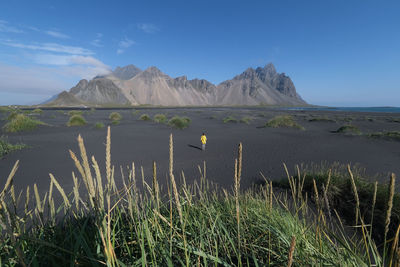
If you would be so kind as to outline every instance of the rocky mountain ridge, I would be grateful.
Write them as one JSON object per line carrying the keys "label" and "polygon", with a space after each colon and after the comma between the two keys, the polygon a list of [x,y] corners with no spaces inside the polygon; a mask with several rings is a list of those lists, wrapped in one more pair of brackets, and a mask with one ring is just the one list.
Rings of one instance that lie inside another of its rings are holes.
{"label": "rocky mountain ridge", "polygon": [[48,105],[70,102],[69,104],[100,104],[136,105],[145,104],[165,106],[186,106],[197,105],[201,106],[214,105],[258,105],[262,104],[273,105],[305,105],[306,103],[300,96],[290,78],[283,73],[278,73],[271,62],[264,67],[249,68],[232,79],[215,85],[204,79],[196,79],[188,80],[186,76],[173,78],[164,73],[154,66],[150,67],[143,71],[133,65],[118,67],[111,73],[105,76],[99,76],[89,81],[84,79],[69,90],[68,95],[63,92]]}

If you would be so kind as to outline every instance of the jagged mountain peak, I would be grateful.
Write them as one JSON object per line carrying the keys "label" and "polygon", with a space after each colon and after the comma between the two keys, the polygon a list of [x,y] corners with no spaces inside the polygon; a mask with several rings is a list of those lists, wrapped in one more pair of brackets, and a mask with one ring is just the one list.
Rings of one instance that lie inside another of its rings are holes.
{"label": "jagged mountain peak", "polygon": [[118,78],[122,80],[128,80],[132,78],[142,71],[141,69],[132,64],[131,64],[123,67],[121,67],[117,66],[115,70],[113,71],[113,75]]}

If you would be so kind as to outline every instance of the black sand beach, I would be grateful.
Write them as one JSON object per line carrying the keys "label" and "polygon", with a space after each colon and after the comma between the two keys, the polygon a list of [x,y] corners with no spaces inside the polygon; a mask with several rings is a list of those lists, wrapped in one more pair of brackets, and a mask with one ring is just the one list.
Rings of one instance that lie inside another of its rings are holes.
{"label": "black sand beach", "polygon": [[[93,126],[97,122],[103,122],[106,126],[110,124],[109,115],[112,111],[118,111],[123,117],[120,124],[111,126],[111,146],[112,162],[115,166],[115,176],[117,181],[121,178],[120,165],[126,174],[126,167],[134,161],[138,176],[143,165],[146,180],[151,184],[152,166],[153,160],[157,162],[160,183],[165,180],[168,166],[168,144],[170,132],[174,137],[174,167],[177,174],[184,171],[188,184],[200,177],[198,165],[202,166],[205,160],[207,165],[207,178],[223,187],[230,189],[233,183],[234,161],[238,143],[243,142],[243,161],[242,188],[247,188],[253,184],[262,181],[261,172],[269,179],[279,179],[286,176],[282,163],[286,163],[291,171],[296,163],[306,165],[338,162],[344,164],[351,163],[366,169],[366,173],[370,178],[386,182],[390,171],[400,175],[400,142],[395,140],[376,139],[361,135],[347,135],[331,132],[346,124],[356,125],[363,134],[385,131],[400,131],[400,123],[392,120],[400,118],[400,114],[390,113],[369,113],[326,111],[287,111],[260,107],[252,108],[149,108],[113,110],[95,110],[91,115],[87,110],[83,115],[89,123],[85,126],[75,127],[66,127],[69,115],[56,110],[44,110],[43,114],[35,117],[50,125],[41,127],[33,131],[13,134],[3,133],[11,143],[22,142],[30,147],[5,155],[0,161],[0,188],[2,188],[14,163],[20,159],[20,166],[14,179],[14,185],[18,191],[37,183],[40,192],[47,191],[49,186],[49,173],[53,174],[68,193],[73,188],[72,171],[78,173],[69,154],[69,149],[79,154],[76,138],[80,133],[84,139],[88,155],[94,155],[104,172],[106,128],[97,129]],[[157,113],[165,114],[169,118],[176,115],[189,117],[193,122],[185,130],[173,129],[167,125],[139,119],[140,115],[147,114],[152,118]],[[305,127],[304,131],[291,128],[261,128],[271,117],[290,113],[299,124]],[[244,117],[252,118],[251,123],[223,123],[223,119],[230,115],[239,120]],[[206,133],[208,139],[206,151],[199,150],[202,131]],[[329,118],[336,121],[310,121],[311,118]],[[5,114],[1,114],[0,127],[5,124]]]}

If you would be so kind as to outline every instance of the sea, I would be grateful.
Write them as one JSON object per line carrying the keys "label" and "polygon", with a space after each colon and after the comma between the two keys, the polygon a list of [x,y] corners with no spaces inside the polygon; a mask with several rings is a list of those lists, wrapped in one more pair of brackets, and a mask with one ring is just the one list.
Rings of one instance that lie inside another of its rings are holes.
{"label": "sea", "polygon": [[294,110],[315,111],[341,111],[360,112],[371,112],[392,113],[400,113],[400,107],[287,107],[289,108],[284,108],[284,110]]}

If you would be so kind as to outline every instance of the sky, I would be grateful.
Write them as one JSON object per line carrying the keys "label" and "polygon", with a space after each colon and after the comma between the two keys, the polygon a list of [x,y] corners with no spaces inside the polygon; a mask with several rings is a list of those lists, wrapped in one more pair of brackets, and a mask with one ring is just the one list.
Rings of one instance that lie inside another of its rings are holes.
{"label": "sky", "polygon": [[272,61],[278,72],[283,72],[292,79],[299,94],[310,104],[333,106],[400,106],[400,1],[344,0],[322,0],[226,1],[222,0],[182,1],[108,1],[14,0],[0,2],[0,105],[39,103],[64,90],[68,90],[82,79],[90,79],[97,75],[105,74],[119,66],[133,64],[142,69],[155,66],[172,77],[186,75],[189,79],[202,78],[216,84],[229,79],[251,67],[264,66]]}

